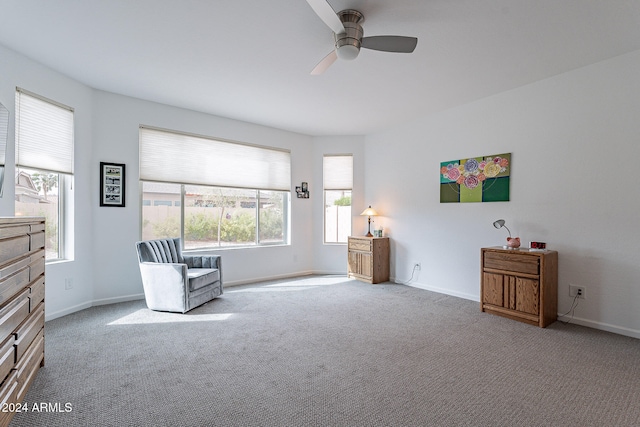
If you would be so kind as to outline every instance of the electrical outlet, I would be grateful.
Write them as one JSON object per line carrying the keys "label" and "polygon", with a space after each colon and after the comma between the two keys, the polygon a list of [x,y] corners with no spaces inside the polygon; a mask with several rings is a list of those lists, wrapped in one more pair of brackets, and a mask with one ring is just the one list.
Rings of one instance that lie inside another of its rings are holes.
{"label": "electrical outlet", "polygon": [[585,288],[581,286],[573,285],[569,285],[569,296],[572,297],[576,297],[584,299],[585,297]]}
{"label": "electrical outlet", "polygon": [[419,262],[414,262],[414,269],[420,271],[421,269],[421,263]]}
{"label": "electrical outlet", "polygon": [[73,279],[71,278],[65,278],[65,290],[69,290],[73,289]]}

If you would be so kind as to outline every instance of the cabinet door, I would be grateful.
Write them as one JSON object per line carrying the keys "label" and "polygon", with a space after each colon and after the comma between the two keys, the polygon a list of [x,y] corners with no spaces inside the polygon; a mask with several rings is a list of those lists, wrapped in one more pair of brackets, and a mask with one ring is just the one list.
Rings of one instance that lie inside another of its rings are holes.
{"label": "cabinet door", "polygon": [[372,253],[367,253],[352,251],[348,253],[349,272],[366,277],[371,278],[373,273]]}
{"label": "cabinet door", "polygon": [[503,307],[505,303],[504,296],[504,277],[502,274],[488,273],[486,271],[483,275],[483,289],[482,302],[485,303]]}
{"label": "cabinet door", "polygon": [[535,315],[539,315],[539,281],[535,279],[524,278],[520,277],[515,277],[515,310]]}

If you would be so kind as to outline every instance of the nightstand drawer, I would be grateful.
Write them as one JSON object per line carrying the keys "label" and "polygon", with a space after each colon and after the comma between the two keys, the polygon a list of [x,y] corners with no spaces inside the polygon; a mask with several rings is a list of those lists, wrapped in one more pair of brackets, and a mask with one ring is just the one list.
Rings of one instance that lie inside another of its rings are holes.
{"label": "nightstand drawer", "polygon": [[350,250],[354,250],[365,251],[370,252],[372,249],[372,240],[370,239],[359,239],[349,238],[348,241],[348,249]]}
{"label": "nightstand drawer", "polygon": [[538,257],[515,253],[493,252],[484,252],[484,268],[487,269],[503,270],[515,273],[522,273],[536,275],[540,274],[539,265],[540,267],[539,259]]}

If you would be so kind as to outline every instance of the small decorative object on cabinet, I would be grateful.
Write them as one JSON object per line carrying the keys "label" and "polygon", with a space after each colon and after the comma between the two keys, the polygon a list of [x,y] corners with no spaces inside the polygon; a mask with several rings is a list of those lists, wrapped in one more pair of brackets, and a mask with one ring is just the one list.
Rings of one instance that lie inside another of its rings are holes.
{"label": "small decorative object on cabinet", "polygon": [[388,281],[389,279],[389,265],[390,249],[388,237],[348,237],[348,277],[353,278],[373,284]]}
{"label": "small decorative object on cabinet", "polygon": [[557,294],[558,252],[549,250],[541,251],[530,251],[526,249],[503,249],[499,247],[481,248],[481,287],[480,294],[482,311],[517,320],[544,328],[554,322],[557,318]]}
{"label": "small decorative object on cabinet", "polygon": [[0,426],[7,426],[24,398],[40,367],[44,365],[44,317],[45,273],[45,218],[33,217],[17,217],[15,218],[0,218],[0,401],[3,406],[0,412]]}

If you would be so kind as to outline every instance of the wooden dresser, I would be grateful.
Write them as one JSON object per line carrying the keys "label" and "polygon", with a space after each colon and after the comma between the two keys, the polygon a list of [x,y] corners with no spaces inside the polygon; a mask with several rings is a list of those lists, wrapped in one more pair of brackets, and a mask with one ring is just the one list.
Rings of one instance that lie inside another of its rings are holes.
{"label": "wooden dresser", "polygon": [[348,277],[352,277],[373,284],[388,281],[390,272],[389,263],[390,253],[389,238],[385,237],[348,237]]}
{"label": "wooden dresser", "polygon": [[44,218],[34,217],[0,218],[0,401],[0,426],[7,426],[23,399],[39,368],[44,365],[44,338],[45,252],[45,225]]}
{"label": "wooden dresser", "polygon": [[481,310],[544,328],[554,322],[557,318],[557,300],[558,252],[549,250],[539,251],[531,251],[527,249],[507,250],[499,247],[481,249]]}

